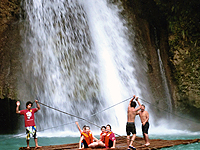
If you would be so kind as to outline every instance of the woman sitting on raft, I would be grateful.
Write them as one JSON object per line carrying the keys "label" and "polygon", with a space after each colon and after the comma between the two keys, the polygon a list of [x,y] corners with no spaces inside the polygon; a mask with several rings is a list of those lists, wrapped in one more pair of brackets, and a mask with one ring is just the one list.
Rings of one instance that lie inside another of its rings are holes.
{"label": "woman sitting on raft", "polygon": [[111,148],[115,148],[116,142],[115,134],[111,131],[111,126],[108,124],[106,127],[104,126],[101,127],[102,134],[101,132],[100,137],[100,141],[99,139],[97,147],[102,147]]}
{"label": "woman sitting on raft", "polygon": [[111,131],[111,126],[108,124],[106,127],[107,135],[106,133],[105,140],[105,147],[108,148],[115,148],[116,142],[115,134]]}
{"label": "woman sitting on raft", "polygon": [[106,128],[107,127],[103,126],[102,125],[101,130],[102,131],[100,135],[100,140],[98,142],[98,147],[105,147],[105,138],[107,133]]}

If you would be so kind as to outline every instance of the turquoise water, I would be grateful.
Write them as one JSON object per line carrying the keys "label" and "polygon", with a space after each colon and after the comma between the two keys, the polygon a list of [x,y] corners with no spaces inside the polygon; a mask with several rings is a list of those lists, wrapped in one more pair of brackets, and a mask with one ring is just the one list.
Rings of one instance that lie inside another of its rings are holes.
{"label": "turquoise water", "polygon": [[[183,139],[181,140],[188,139],[199,139],[200,137],[200,135],[186,135],[188,134],[184,135],[183,134],[181,135],[150,135],[148,136],[152,139],[159,139],[170,140],[174,140]],[[167,148],[162,148],[162,150],[200,150],[200,143],[194,143],[190,144],[184,145],[179,145]]]}
{"label": "turquoise water", "polygon": [[[11,138],[13,136],[7,135],[0,135],[0,150],[17,150],[21,147],[26,147],[26,139],[21,137]],[[57,145],[63,144],[76,143],[79,141],[79,137],[38,137],[38,143],[40,146]],[[30,139],[30,145],[31,147],[35,146],[34,139]],[[78,145],[77,146],[78,148]]]}
{"label": "turquoise water", "polygon": [[[15,135],[11,136],[12,135],[0,135],[0,150],[18,150],[20,146],[21,147],[26,147],[26,141],[24,137],[23,138]],[[38,137],[38,141],[39,145],[43,146],[52,145],[58,145],[63,144],[76,143],[79,141],[79,137]],[[198,135],[149,135],[149,138],[152,139],[163,139],[168,140],[185,139],[195,139],[200,138],[200,136]],[[200,143],[195,143],[191,144],[185,145],[180,145],[168,148],[164,148],[161,150],[200,150]],[[34,145],[34,141],[32,138],[30,141],[30,146],[36,146]],[[78,148],[78,145],[77,146]]]}

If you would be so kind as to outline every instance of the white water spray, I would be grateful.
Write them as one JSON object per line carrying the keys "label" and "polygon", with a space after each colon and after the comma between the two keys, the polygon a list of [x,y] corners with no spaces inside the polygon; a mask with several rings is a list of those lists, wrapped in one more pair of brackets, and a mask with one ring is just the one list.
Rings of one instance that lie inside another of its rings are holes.
{"label": "white water spray", "polygon": [[[23,78],[24,88],[27,94],[21,96],[34,98],[38,96],[42,102],[51,106],[78,116],[84,118],[86,118],[99,111],[132,96],[132,94],[141,95],[136,78],[138,70],[131,66],[138,64],[132,50],[133,49],[125,35],[126,29],[123,24],[118,15],[119,11],[117,7],[113,5],[109,5],[106,0],[101,1],[97,0],[71,1],[57,0],[52,1],[48,0],[35,0],[33,1],[24,1],[23,4],[26,15],[24,31],[20,31],[24,38],[24,42],[22,45],[24,52],[23,70],[24,74]],[[48,108],[42,107],[40,112],[37,115],[37,125],[42,129],[73,122],[63,127],[58,130],[77,131],[74,122],[76,119],[57,112]],[[99,125],[103,125],[110,123],[115,129],[118,128],[119,133],[125,134],[126,113],[127,103],[93,117],[89,117],[89,120]],[[88,124],[85,121],[80,124]]]}
{"label": "white water spray", "polygon": [[[135,71],[133,67],[131,67],[132,60],[135,60],[131,53],[132,47],[128,42],[127,38],[125,34],[126,27],[123,26],[123,23],[118,16],[119,10],[116,6],[109,7],[106,1],[84,1],[83,5],[85,9],[88,16],[90,30],[92,38],[94,42],[94,47],[97,51],[99,62],[99,66],[101,89],[101,93],[106,100],[109,101],[109,105],[111,105],[120,102],[128,97],[132,96],[133,93],[137,95],[141,94],[139,89],[137,85],[137,81],[134,75],[134,71]],[[115,106],[114,110],[117,117],[117,121],[119,125],[119,127],[123,127],[126,122],[126,110],[127,106],[120,105],[116,107]],[[138,62],[134,62],[135,64]]]}

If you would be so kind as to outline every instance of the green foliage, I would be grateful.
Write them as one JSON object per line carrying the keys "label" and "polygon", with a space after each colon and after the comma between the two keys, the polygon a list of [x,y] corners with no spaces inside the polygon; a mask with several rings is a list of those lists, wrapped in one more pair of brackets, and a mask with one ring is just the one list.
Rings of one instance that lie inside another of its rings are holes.
{"label": "green foliage", "polygon": [[200,88],[200,45],[199,40],[200,42],[200,10],[199,12],[200,6],[199,1],[193,0],[172,0],[174,1],[168,0],[154,0],[159,7],[160,11],[164,13],[166,18],[168,22],[169,44],[170,47],[169,52],[170,61],[169,64],[172,70],[172,78],[177,86],[178,87],[177,91],[180,97],[181,103],[177,105],[180,105],[185,111],[187,106],[191,105],[193,107],[197,109],[200,108],[200,104],[196,102],[199,98],[200,94],[199,86]]}
{"label": "green foliage", "polygon": [[174,39],[181,39],[188,42],[188,44],[193,44],[193,46],[200,46],[200,43],[198,42],[200,39],[200,10],[199,12],[200,7],[199,2],[195,0],[183,0],[185,1],[179,0],[172,1],[166,0],[155,0],[156,4],[158,5],[160,9],[166,16],[169,26],[169,33],[177,37]]}

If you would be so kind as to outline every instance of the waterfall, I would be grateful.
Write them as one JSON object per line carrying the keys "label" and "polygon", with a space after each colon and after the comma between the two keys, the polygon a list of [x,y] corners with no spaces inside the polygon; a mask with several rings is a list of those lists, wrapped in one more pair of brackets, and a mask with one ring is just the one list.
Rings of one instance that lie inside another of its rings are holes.
{"label": "waterfall", "polygon": [[[22,61],[23,73],[21,83],[22,83],[21,96],[25,100],[29,99],[32,100],[38,95],[40,101],[51,106],[83,118],[87,118],[96,124],[101,125],[111,124],[115,129],[119,128],[120,132],[124,133],[126,120],[126,111],[128,103],[122,104],[95,116],[90,116],[99,111],[130,97],[134,94],[138,95],[142,94],[137,81],[138,72],[140,72],[139,67],[133,67],[138,65],[137,59],[133,49],[135,49],[128,41],[126,34],[127,30],[122,19],[119,16],[120,9],[115,5],[110,4],[105,0],[75,0],[28,0],[22,2],[24,13],[24,28],[21,32],[23,39],[22,47],[24,54]],[[41,106],[41,110],[37,113],[36,118],[37,125],[39,129],[43,129],[61,125],[61,124],[72,123],[55,130],[59,130],[71,132],[77,131],[74,122],[77,119],[60,113],[45,107]],[[89,124],[86,122],[80,122],[80,125]]]}
{"label": "waterfall", "polygon": [[[159,63],[160,71],[164,87],[165,91],[165,97],[166,95],[165,100],[166,98],[168,112],[169,112],[173,113],[172,112],[172,102],[170,93],[169,88],[167,82],[167,80],[164,67],[163,64],[160,53],[160,49],[157,49],[158,59],[159,57]],[[168,117],[170,118],[170,114],[168,113]]]}

